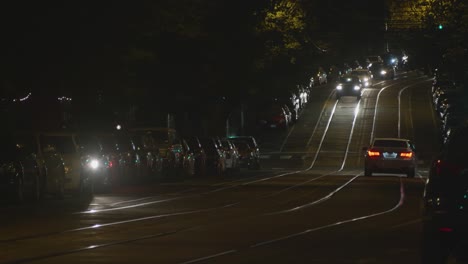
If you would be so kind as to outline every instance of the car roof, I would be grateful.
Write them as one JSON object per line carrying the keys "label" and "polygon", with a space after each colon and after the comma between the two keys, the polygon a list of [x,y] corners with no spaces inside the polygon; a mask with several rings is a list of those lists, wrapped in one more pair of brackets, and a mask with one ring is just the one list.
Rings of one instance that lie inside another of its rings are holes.
{"label": "car roof", "polygon": [[381,140],[389,140],[398,141],[402,141],[406,142],[410,141],[409,139],[395,138],[374,138],[374,141]]}

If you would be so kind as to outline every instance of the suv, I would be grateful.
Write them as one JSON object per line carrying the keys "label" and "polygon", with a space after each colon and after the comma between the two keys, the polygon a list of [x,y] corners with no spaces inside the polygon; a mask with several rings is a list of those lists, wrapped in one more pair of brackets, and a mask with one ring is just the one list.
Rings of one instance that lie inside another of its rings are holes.
{"label": "suv", "polygon": [[[449,137],[441,152],[433,161],[430,167],[428,180],[426,182],[423,199],[424,203],[423,232],[423,246],[422,257],[423,263],[446,263],[448,258],[467,261],[468,257],[466,250],[468,243],[467,237],[468,233],[468,214],[466,210],[468,206],[468,157],[465,152],[468,147],[468,122],[464,122],[459,126],[454,128]],[[465,263],[467,262],[454,262],[452,263]]]}
{"label": "suv", "polygon": [[395,173],[406,173],[408,177],[415,177],[416,163],[415,146],[410,140],[397,138],[375,138],[372,144],[368,147],[364,147],[363,150],[366,151],[364,171],[365,176],[372,176],[372,172]]}
{"label": "suv", "polygon": [[363,86],[359,77],[357,76],[348,74],[343,76],[338,79],[336,89],[336,98],[339,99],[343,96],[356,96],[358,100],[361,98],[362,94],[362,86]]}

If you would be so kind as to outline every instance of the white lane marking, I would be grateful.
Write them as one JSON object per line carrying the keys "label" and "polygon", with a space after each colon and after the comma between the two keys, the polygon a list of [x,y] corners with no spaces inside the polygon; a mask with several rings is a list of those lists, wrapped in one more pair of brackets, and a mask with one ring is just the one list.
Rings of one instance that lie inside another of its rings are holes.
{"label": "white lane marking", "polygon": [[237,250],[227,250],[229,251],[225,251],[211,255],[204,257],[199,258],[185,262],[181,263],[182,264],[186,264],[195,263],[207,260],[213,258],[229,254],[237,252]]}
{"label": "white lane marking", "polygon": [[[395,83],[390,85],[389,85],[382,88],[378,93],[377,98],[375,104],[374,110],[374,114],[372,127],[370,141],[369,145],[370,144],[371,144],[374,138],[375,128],[377,113],[378,107],[378,103],[382,92],[386,90],[388,88],[402,83]],[[420,79],[425,77],[423,76],[422,77],[414,78],[416,79]]]}
{"label": "white lane marking", "polygon": [[[408,85],[401,89],[398,94],[398,138],[401,138],[401,96],[403,92],[409,88],[412,88],[417,85],[421,83],[423,83],[428,81],[430,80],[425,80],[409,85]],[[411,107],[410,110],[411,112]],[[411,116],[411,113],[410,114]],[[412,123],[412,120],[411,121]]]}
{"label": "white lane marking", "polygon": [[313,160],[311,164],[307,170],[309,170],[313,168],[320,152],[322,146],[326,135],[328,130],[334,114],[336,110],[339,100],[336,100],[331,112],[330,117],[328,121],[323,134],[320,142]]}
{"label": "white lane marking", "polygon": [[383,211],[355,218],[345,220],[326,225],[319,227],[308,229],[304,231],[292,234],[274,239],[261,242],[251,245],[250,248],[254,248],[271,244],[289,239],[300,236],[305,235],[309,233],[325,229],[341,225],[358,221],[367,219],[386,214],[390,213],[394,211],[403,205],[404,201],[405,195],[403,184],[403,182],[400,177],[400,197],[399,201],[393,208]]}
{"label": "white lane marking", "polygon": [[352,178],[348,181],[325,196],[319,199],[309,203],[294,207],[294,208],[284,210],[276,212],[265,214],[266,215],[275,215],[279,214],[288,213],[300,210],[314,205],[325,201],[329,199],[346,186],[348,185],[363,173],[360,173]]}
{"label": "white lane marking", "polygon": [[280,156],[280,159],[291,159],[292,157],[292,155],[284,155]]}
{"label": "white lane marking", "polygon": [[271,155],[260,155],[260,159],[267,159],[271,158]]}
{"label": "white lane marking", "polygon": [[333,90],[330,94],[325,103],[322,109],[318,119],[316,123],[312,133],[306,145],[307,148],[310,144],[312,140],[313,136],[314,136],[322,118],[324,115],[326,109],[327,103],[330,99],[333,94],[334,94],[335,90]]}
{"label": "white lane marking", "polygon": [[344,167],[347,159],[349,150],[351,143],[354,131],[357,118],[359,111],[361,100],[359,100],[354,112],[354,116],[352,124],[352,126],[346,149],[345,151],[345,155],[343,160],[341,168],[340,167],[339,171],[343,170]]}

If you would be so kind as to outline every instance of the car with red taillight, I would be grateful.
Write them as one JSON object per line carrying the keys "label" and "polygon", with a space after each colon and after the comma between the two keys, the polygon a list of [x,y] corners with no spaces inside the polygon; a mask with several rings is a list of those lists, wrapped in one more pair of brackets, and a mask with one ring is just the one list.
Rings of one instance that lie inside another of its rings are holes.
{"label": "car with red taillight", "polygon": [[403,173],[410,177],[414,177],[416,170],[416,159],[415,146],[409,139],[393,138],[375,138],[370,146],[362,149],[365,151],[365,159],[364,172],[365,176],[372,176],[373,173]]}
{"label": "car with red taillight", "polygon": [[468,246],[468,159],[467,151],[468,149],[468,122],[464,121],[458,126],[454,128],[440,152],[431,163],[428,180],[426,181],[423,199],[423,244],[422,257],[423,263],[452,263],[447,261],[448,258],[459,260],[453,263],[467,263],[465,262],[457,262],[461,259],[468,260],[468,254],[466,250]]}

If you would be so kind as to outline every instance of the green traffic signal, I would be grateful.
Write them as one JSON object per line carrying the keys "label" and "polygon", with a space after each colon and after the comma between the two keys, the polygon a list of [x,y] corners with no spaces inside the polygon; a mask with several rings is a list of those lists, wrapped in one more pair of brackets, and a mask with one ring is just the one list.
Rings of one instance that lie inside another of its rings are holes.
{"label": "green traffic signal", "polygon": [[438,27],[439,30],[442,30],[443,29],[443,25],[441,24],[439,24]]}

